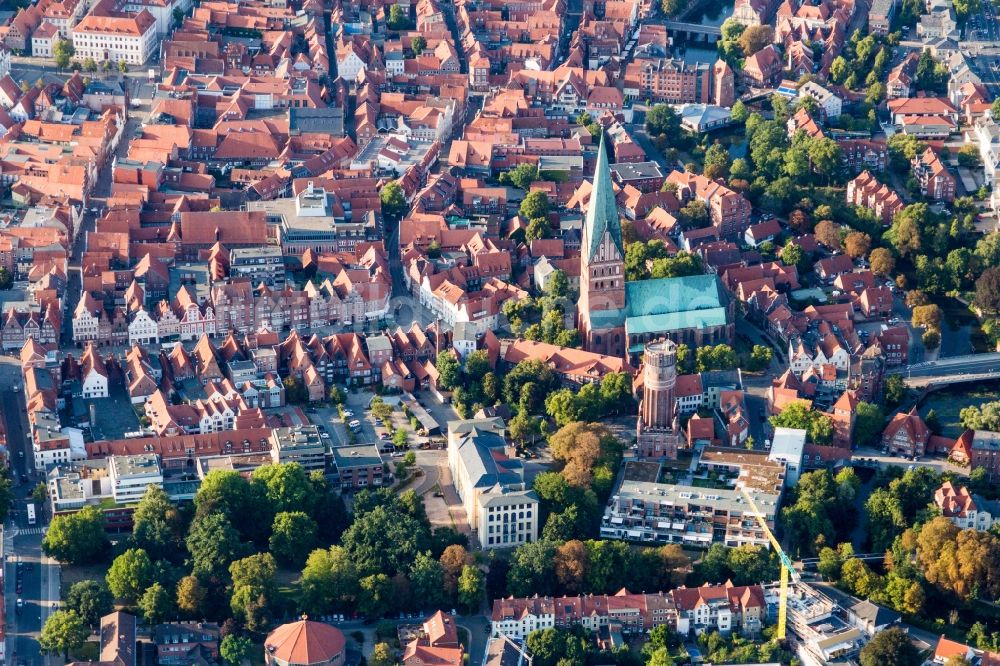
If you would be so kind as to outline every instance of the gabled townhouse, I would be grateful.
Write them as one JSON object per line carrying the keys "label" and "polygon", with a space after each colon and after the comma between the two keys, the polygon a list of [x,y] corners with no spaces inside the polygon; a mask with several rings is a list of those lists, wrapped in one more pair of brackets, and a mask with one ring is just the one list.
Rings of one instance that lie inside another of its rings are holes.
{"label": "gabled townhouse", "polygon": [[107,368],[94,343],[90,341],[85,349],[80,361],[81,373],[82,397],[88,399],[105,398],[109,397],[109,376]]}

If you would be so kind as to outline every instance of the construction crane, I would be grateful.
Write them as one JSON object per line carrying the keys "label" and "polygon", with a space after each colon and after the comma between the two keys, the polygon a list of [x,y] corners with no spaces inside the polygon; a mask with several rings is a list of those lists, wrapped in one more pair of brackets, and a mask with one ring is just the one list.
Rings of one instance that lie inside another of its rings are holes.
{"label": "construction crane", "polygon": [[780,576],[778,620],[775,636],[778,640],[785,640],[786,633],[788,583],[790,578],[797,584],[800,579],[799,573],[781,547],[778,541],[768,526],[765,515],[760,511],[751,496],[741,486],[740,490],[758,522],[778,556],[781,564]]}

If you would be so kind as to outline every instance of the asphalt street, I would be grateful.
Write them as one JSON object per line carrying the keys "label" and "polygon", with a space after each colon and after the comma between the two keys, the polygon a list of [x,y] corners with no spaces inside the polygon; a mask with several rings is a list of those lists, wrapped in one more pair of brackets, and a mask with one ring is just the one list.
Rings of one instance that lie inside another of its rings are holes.
{"label": "asphalt street", "polygon": [[[26,508],[31,492],[38,480],[33,471],[33,457],[27,437],[28,429],[22,394],[9,387],[0,394],[6,426],[17,499],[12,510],[12,515],[4,530],[5,585],[4,596],[7,624],[6,652],[9,662],[22,666],[41,666],[48,662],[40,652],[37,640],[42,624],[59,599],[59,566],[41,553],[45,512],[36,506],[37,524],[28,526]],[[18,560],[22,564],[18,576]],[[17,584],[20,577],[20,592]],[[18,598],[22,605],[18,609]]]}
{"label": "asphalt street", "polygon": [[900,373],[907,377],[946,377],[961,374],[979,375],[990,373],[1000,373],[1000,353],[986,353],[973,355],[950,357],[922,363],[913,364],[902,369]]}

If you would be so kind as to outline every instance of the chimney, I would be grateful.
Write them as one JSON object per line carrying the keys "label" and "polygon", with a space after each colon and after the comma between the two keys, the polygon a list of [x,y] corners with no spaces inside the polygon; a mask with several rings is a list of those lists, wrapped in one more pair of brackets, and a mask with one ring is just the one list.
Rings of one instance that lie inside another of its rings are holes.
{"label": "chimney", "polygon": [[91,427],[92,428],[96,427],[96,404],[92,402],[89,406],[89,410]]}

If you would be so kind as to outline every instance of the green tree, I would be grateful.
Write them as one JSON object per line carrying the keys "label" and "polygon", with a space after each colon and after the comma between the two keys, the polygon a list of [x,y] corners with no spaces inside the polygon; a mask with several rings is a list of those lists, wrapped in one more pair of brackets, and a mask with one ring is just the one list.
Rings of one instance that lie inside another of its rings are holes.
{"label": "green tree", "polygon": [[675,17],[688,7],[688,0],[661,0],[661,8],[665,16],[670,17]]}
{"label": "green tree", "polygon": [[266,538],[273,514],[264,492],[265,484],[259,483],[250,484],[239,472],[228,470],[216,470],[208,473],[203,480],[194,499],[196,518],[211,513],[221,513],[245,539],[266,543]]}
{"label": "green tree", "polygon": [[439,561],[434,559],[429,552],[417,554],[412,567],[409,576],[413,597],[429,607],[437,607],[443,605],[446,601],[444,597],[444,567]]}
{"label": "green tree", "polygon": [[394,575],[399,572],[408,570],[411,563],[418,553],[426,551],[430,543],[430,534],[426,519],[422,521],[404,512],[398,507],[377,506],[372,510],[360,515],[356,514],[355,520],[343,534],[342,544],[362,571],[378,571]]}
{"label": "green tree", "polygon": [[291,512],[281,512],[275,515],[270,542],[270,549],[278,560],[285,564],[297,567],[303,566],[308,555],[318,543],[316,522],[304,512],[298,511]]}
{"label": "green tree", "polygon": [[388,576],[384,572],[362,578],[359,582],[359,592],[358,609],[368,618],[380,618],[390,609],[392,602],[392,585]]}
{"label": "green tree", "polygon": [[115,559],[106,575],[108,587],[114,596],[129,603],[134,603],[153,582],[153,563],[144,549],[132,548],[127,550]]}
{"label": "green tree", "polygon": [[53,56],[57,67],[64,69],[68,67],[72,59],[75,54],[75,50],[70,40],[59,39],[53,46]]}
{"label": "green tree", "polygon": [[676,137],[680,135],[680,119],[676,112],[670,105],[664,104],[656,104],[649,109],[646,116],[646,128],[651,136],[656,136],[665,135],[668,137]]}
{"label": "green tree", "polygon": [[975,144],[969,144],[964,146],[959,150],[957,158],[960,166],[968,168],[974,168],[981,165],[981,160],[978,148]]}
{"label": "green tree", "polygon": [[258,631],[266,625],[266,614],[272,605],[277,592],[276,576],[277,566],[273,556],[269,553],[258,553],[232,562],[229,567],[230,576],[233,582],[230,604],[234,615],[245,623],[246,627],[252,631]]}
{"label": "green tree", "polygon": [[179,514],[163,489],[150,484],[137,505],[133,514],[133,539],[138,547],[165,557],[170,558],[179,553],[182,544],[183,524]]}
{"label": "green tree", "polygon": [[865,502],[865,510],[868,516],[869,534],[873,552],[882,552],[892,544],[893,539],[906,528],[906,519],[901,501],[886,488],[876,488]]}
{"label": "green tree", "polygon": [[58,610],[50,614],[41,630],[38,640],[41,650],[47,654],[62,654],[64,659],[68,659],[69,653],[81,649],[89,636],[90,632],[82,618],[73,610]]}
{"label": "green tree", "polygon": [[764,25],[749,26],[743,31],[738,40],[743,51],[744,57],[750,57],[773,42],[774,38],[773,28],[766,24]]}
{"label": "green tree", "polygon": [[748,365],[748,369],[752,371],[762,371],[769,367],[773,357],[773,352],[770,347],[763,345],[754,345],[752,349]]}
{"label": "green tree", "polygon": [[741,100],[737,100],[733,105],[731,109],[731,122],[738,124],[743,124],[749,116],[749,111]]}
{"label": "green tree", "polygon": [[13,286],[13,276],[10,272],[6,267],[0,267],[0,290],[10,290]]}
{"label": "green tree", "polygon": [[455,388],[460,385],[461,369],[458,359],[451,350],[446,350],[439,353],[437,357],[435,367],[438,373],[439,377],[438,381],[440,386],[446,390]]}
{"label": "green tree", "polygon": [[476,565],[465,565],[458,580],[458,602],[472,614],[477,611],[481,603],[484,591],[485,577],[482,571]]}
{"label": "green tree", "polygon": [[906,398],[907,389],[902,377],[894,374],[889,376],[886,380],[884,389],[885,397],[887,404],[891,406],[899,405]]}
{"label": "green tree", "polygon": [[371,658],[368,663],[372,666],[394,666],[397,662],[392,652],[391,646],[388,643],[382,642],[374,644]]}
{"label": "green tree", "polygon": [[120,73],[124,74],[128,72],[129,70],[127,62],[124,60],[119,60],[117,66]]}
{"label": "green tree", "polygon": [[324,613],[344,609],[358,597],[358,569],[354,561],[344,548],[339,546],[333,546],[329,549],[316,549],[309,555],[301,578],[302,600],[304,607],[315,613]]}
{"label": "green tree", "polygon": [[186,545],[191,556],[194,575],[223,577],[230,563],[242,556],[244,549],[239,536],[227,517],[221,513],[210,513],[203,516],[195,516],[186,539]]}
{"label": "green tree", "polygon": [[[730,155],[728,149],[720,143],[713,143],[706,152],[704,159],[705,175],[710,178],[714,178],[727,175],[730,164]],[[709,173],[710,166],[713,170]]]}
{"label": "green tree", "polygon": [[535,542],[520,545],[513,553],[507,579],[507,588],[509,593],[515,596],[529,596],[537,592],[540,595],[551,595],[554,591],[554,560],[558,544],[548,541],[540,540]]}
{"label": "green tree", "polygon": [[706,204],[702,201],[697,199],[693,199],[678,211],[677,218],[681,225],[686,229],[700,228],[706,225],[710,219],[709,212]]}
{"label": "green tree", "polygon": [[209,592],[196,575],[189,575],[182,578],[178,583],[177,588],[176,601],[178,609],[189,617],[194,618],[205,616],[205,602]]}
{"label": "green tree", "polygon": [[390,7],[386,25],[393,30],[401,30],[406,29],[410,22],[409,18],[398,4],[394,4]]}
{"label": "green tree", "polygon": [[426,41],[424,37],[420,35],[416,35],[411,40],[411,48],[414,54],[418,56],[423,52],[426,47]]}
{"label": "green tree", "polygon": [[549,238],[552,234],[550,225],[547,217],[538,217],[530,220],[525,232],[525,240],[529,241]]}
{"label": "green tree", "polygon": [[802,266],[806,259],[805,254],[800,245],[799,245],[790,240],[781,250],[781,261],[787,266]]}
{"label": "green tree", "polygon": [[64,563],[83,564],[95,562],[104,556],[108,547],[108,541],[104,527],[104,517],[102,512],[97,506],[87,506],[78,512],[67,515],[59,515],[53,518],[42,542],[43,551],[48,555]]}
{"label": "green tree", "polygon": [[853,433],[853,440],[860,444],[869,444],[879,437],[885,425],[885,414],[880,406],[866,402],[859,402],[856,408],[856,415]]}
{"label": "green tree", "polygon": [[529,163],[523,163],[505,173],[506,178],[501,177],[501,183],[505,180],[520,189],[527,191],[532,183],[539,180],[539,173],[537,165]]}
{"label": "green tree", "polygon": [[93,73],[97,71],[98,67],[97,63],[92,57],[86,57],[83,62],[83,69],[88,72]]}
{"label": "green tree", "polygon": [[169,591],[159,582],[155,582],[143,592],[139,600],[139,605],[147,622],[151,625],[157,624],[170,618],[174,610],[173,600]]}
{"label": "green tree", "polygon": [[258,485],[275,513],[295,511],[303,511],[309,514],[313,503],[312,488],[308,474],[300,463],[294,462],[281,464],[263,465],[255,470],[251,476],[251,485]]}
{"label": "green tree", "polygon": [[547,218],[550,210],[550,206],[547,194],[543,191],[537,190],[528,193],[522,201],[519,207],[519,214],[522,219],[527,220],[533,220],[537,218]]}
{"label": "green tree", "polygon": [[253,648],[253,644],[249,638],[232,633],[225,636],[221,641],[219,645],[219,653],[223,660],[230,666],[239,666],[249,659]]}
{"label": "green tree", "polygon": [[817,411],[812,411],[804,402],[794,402],[783,409],[780,414],[770,417],[770,423],[775,427],[797,428],[806,430],[811,441],[820,445],[828,445],[832,442],[833,424],[829,416]]}
{"label": "green tree", "polygon": [[[404,191],[399,183],[395,181],[391,181],[382,187],[379,194],[382,212],[386,217],[393,220],[397,220],[406,212],[407,204]],[[398,7],[393,4],[393,8]]]}
{"label": "green tree", "polygon": [[897,627],[891,627],[875,634],[860,652],[860,666],[919,666],[922,662],[919,652],[913,645],[909,636],[905,631]]}
{"label": "green tree", "polygon": [[89,627],[93,627],[98,624],[102,616],[113,611],[113,596],[104,583],[96,580],[83,580],[73,584],[69,589],[66,598],[67,609],[75,611]]}

